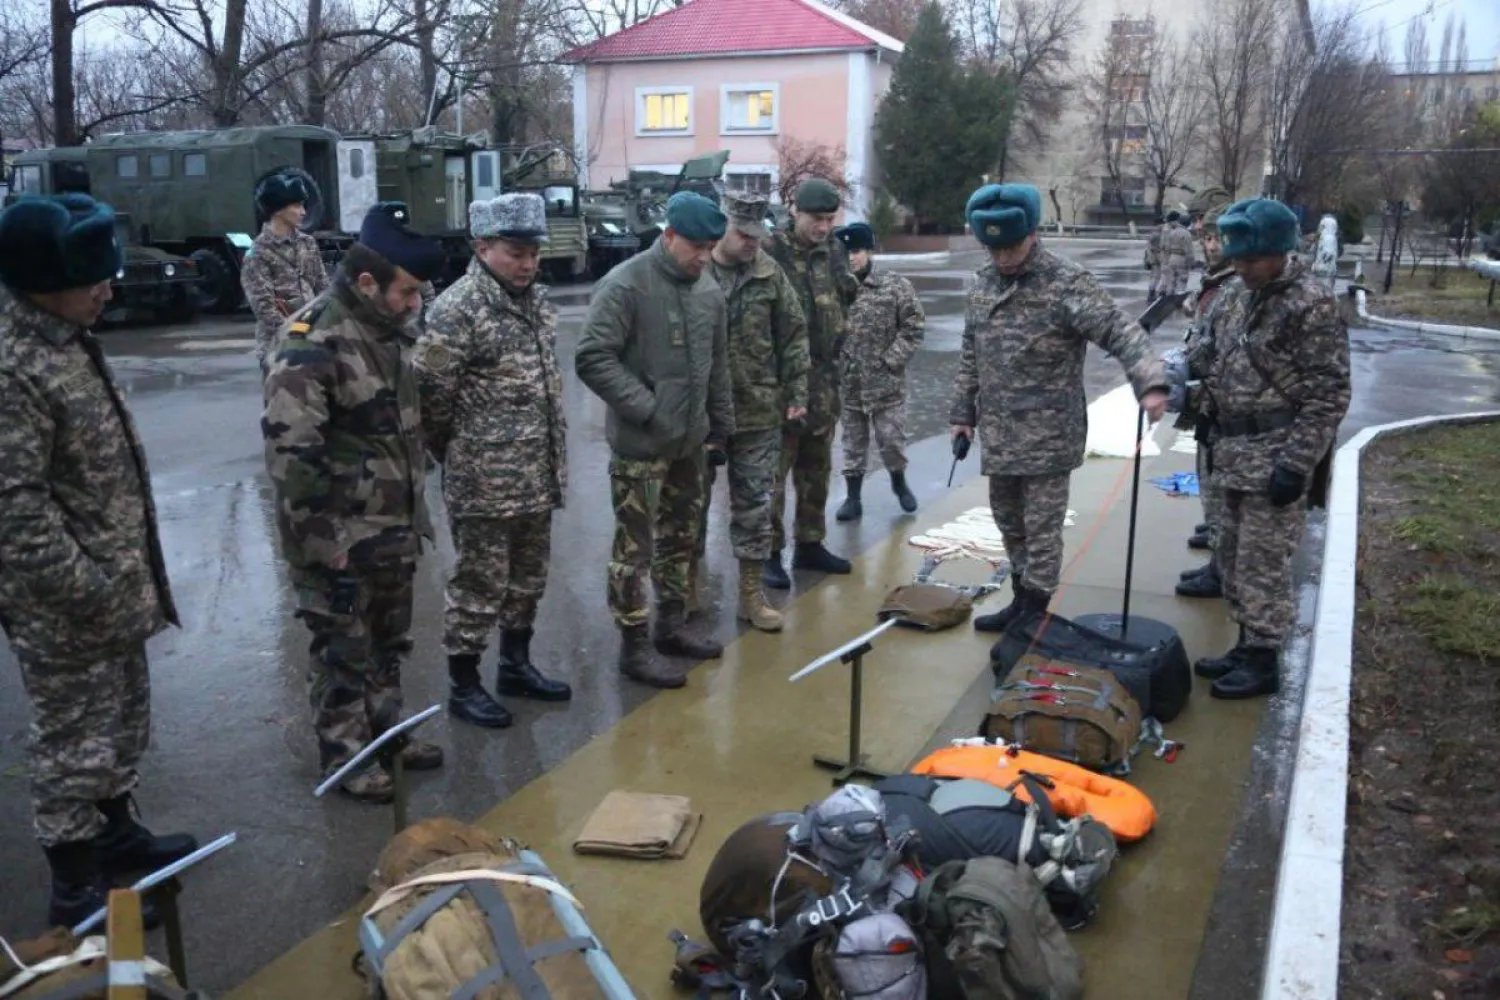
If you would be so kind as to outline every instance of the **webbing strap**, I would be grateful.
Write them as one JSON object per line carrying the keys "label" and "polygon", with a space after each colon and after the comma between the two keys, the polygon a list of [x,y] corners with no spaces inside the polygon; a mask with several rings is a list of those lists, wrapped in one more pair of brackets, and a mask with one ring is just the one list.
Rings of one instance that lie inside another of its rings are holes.
{"label": "webbing strap", "polygon": [[[504,964],[497,964],[474,976],[451,994],[448,1000],[474,1000],[482,990],[502,982],[509,973]],[[572,937],[548,942],[530,949],[527,954],[532,963],[572,951],[588,951],[596,945],[592,938]]]}
{"label": "webbing strap", "polygon": [[429,918],[459,895],[465,887],[465,883],[455,883],[443,887],[429,894],[394,926],[373,957],[378,967],[383,966],[386,959],[410,933],[424,924]]}
{"label": "webbing strap", "polygon": [[[468,885],[468,890],[483,911],[490,926],[493,940],[503,975],[509,975],[522,1000],[551,1000],[550,993],[532,965],[509,906],[496,887],[491,883],[476,882]],[[460,994],[455,992],[455,1000],[461,1000]],[[471,1000],[477,990],[466,999]]]}

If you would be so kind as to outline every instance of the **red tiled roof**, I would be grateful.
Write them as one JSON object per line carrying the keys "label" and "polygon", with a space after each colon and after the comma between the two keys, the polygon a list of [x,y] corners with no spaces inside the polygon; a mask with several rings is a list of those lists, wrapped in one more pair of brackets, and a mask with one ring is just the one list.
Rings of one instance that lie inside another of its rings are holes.
{"label": "red tiled roof", "polygon": [[563,55],[568,62],[598,62],[659,59],[703,55],[730,55],[739,53],[839,49],[857,50],[878,46],[901,51],[898,41],[812,0],[690,0],[682,5]]}

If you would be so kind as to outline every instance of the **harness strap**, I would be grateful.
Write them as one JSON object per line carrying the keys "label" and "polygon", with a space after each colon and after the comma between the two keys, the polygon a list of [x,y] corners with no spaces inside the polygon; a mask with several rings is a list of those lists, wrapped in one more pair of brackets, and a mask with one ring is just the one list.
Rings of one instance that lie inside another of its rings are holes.
{"label": "harness strap", "polygon": [[[508,975],[523,1000],[551,1000],[551,995],[530,960],[527,949],[522,941],[511,909],[495,885],[485,882],[475,882],[468,885],[468,890],[483,911],[490,926],[499,962],[501,978]],[[459,991],[469,987],[472,980]],[[472,996],[461,1000],[472,1000]]]}
{"label": "harness strap", "polygon": [[465,887],[464,882],[445,886],[430,894],[400,920],[382,943],[372,959],[380,966],[397,946],[412,932],[421,926],[439,910],[447,905],[462,892]]}

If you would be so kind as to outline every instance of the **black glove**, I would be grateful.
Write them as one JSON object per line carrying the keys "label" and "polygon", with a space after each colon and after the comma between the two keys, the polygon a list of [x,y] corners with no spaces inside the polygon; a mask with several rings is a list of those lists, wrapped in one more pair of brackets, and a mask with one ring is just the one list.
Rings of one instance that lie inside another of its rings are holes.
{"label": "black glove", "polygon": [[1269,491],[1269,498],[1272,505],[1278,508],[1286,507],[1302,497],[1306,489],[1306,475],[1279,465],[1274,467],[1270,478]]}
{"label": "black glove", "polygon": [[722,447],[714,447],[706,450],[706,457],[710,466],[715,468],[723,466],[728,463],[727,455]]}
{"label": "black glove", "polygon": [[954,455],[957,460],[961,461],[965,460],[971,446],[971,437],[960,434],[953,437],[952,446],[952,450]]}
{"label": "black glove", "polygon": [[358,590],[358,579],[351,573],[339,573],[333,577],[333,585],[330,593],[329,604],[330,611],[337,615],[353,615],[356,609]]}

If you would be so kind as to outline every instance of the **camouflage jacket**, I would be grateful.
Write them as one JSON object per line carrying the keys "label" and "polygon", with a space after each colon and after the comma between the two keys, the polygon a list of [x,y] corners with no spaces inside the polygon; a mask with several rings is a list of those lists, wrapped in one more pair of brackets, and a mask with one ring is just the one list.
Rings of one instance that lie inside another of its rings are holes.
{"label": "camouflage jacket", "polygon": [[1185,269],[1189,267],[1193,259],[1193,239],[1189,230],[1182,226],[1173,224],[1168,226],[1161,239],[1159,253],[1164,266]]}
{"label": "camouflage jacket", "polygon": [[287,237],[276,236],[267,222],[243,260],[240,277],[244,293],[257,322],[256,337],[257,358],[262,359],[274,350],[276,335],[288,318],[328,288],[328,278],[314,237],[298,231]]}
{"label": "camouflage jacket", "polygon": [[614,454],[631,459],[678,459],[699,455],[707,439],[726,440],[735,430],[733,395],[727,355],[727,312],[724,297],[715,280],[706,273],[690,278],[666,251],[665,241],[658,240],[651,249],[616,266],[595,286],[575,357],[578,378],[607,404],[606,436]]}
{"label": "camouflage jacket", "polygon": [[850,310],[848,337],[843,348],[842,387],[845,406],[869,412],[900,403],[905,397],[905,368],[922,343],[925,327],[925,315],[912,283],[902,275],[872,268],[861,281],[860,291]]}
{"label": "camouflage jacket", "polygon": [[832,425],[839,413],[838,381],[840,353],[847,330],[848,310],[858,292],[858,283],[849,268],[847,254],[840,242],[831,236],[821,244],[810,247],[803,245],[790,230],[777,230],[769,251],[799,292],[808,330],[810,361],[808,426]]}
{"label": "camouflage jacket", "polygon": [[1152,354],[1149,338],[1139,325],[1123,315],[1092,274],[1078,264],[1053,254],[1039,242],[1017,275],[1001,275],[991,263],[978,271],[968,291],[966,317],[950,423],[975,427],[985,475],[1046,475],[1070,471],[1083,463],[1087,423],[1083,368],[1088,342],[1099,346],[1120,361],[1138,397],[1153,388],[1167,390],[1162,364]]}
{"label": "camouflage jacket", "polygon": [[1147,236],[1145,255],[1148,268],[1157,266],[1160,262],[1161,256],[1161,245],[1164,226],[1153,226]]}
{"label": "camouflage jacket", "polygon": [[[1189,309],[1190,318],[1183,349],[1187,355],[1212,350],[1213,320],[1225,300],[1227,292],[1239,286],[1240,282],[1231,266],[1223,264],[1218,270],[1204,275],[1196,295],[1185,301],[1184,307]],[[1193,428],[1202,404],[1202,391],[1190,385],[1187,401],[1174,426],[1179,429]]]}
{"label": "camouflage jacket", "polygon": [[1224,289],[1215,310],[1212,334],[1189,352],[1189,373],[1203,381],[1204,408],[1217,421],[1266,417],[1279,412],[1296,414],[1290,425],[1262,433],[1219,437],[1214,446],[1214,477],[1224,489],[1259,493],[1266,490],[1273,467],[1279,465],[1310,475],[1332,445],[1351,398],[1349,347],[1346,325],[1327,287],[1309,274],[1305,260],[1293,257],[1280,277],[1255,293],[1238,282]]}
{"label": "camouflage jacket", "polygon": [[140,438],[94,335],[44,311],[0,285],[0,619],[14,647],[34,653],[66,656],[137,643],[178,621],[164,563],[146,459]]}
{"label": "camouflage jacket", "polygon": [[513,517],[563,507],[567,479],[562,377],[555,353],[556,316],[543,287],[533,283],[520,297],[513,297],[476,255],[464,276],[443,292],[431,308],[414,356],[422,403],[422,428],[429,450],[443,465],[443,488],[451,516]]}
{"label": "camouflage jacket", "polygon": [[797,291],[777,262],[762,250],[752,263],[734,269],[712,264],[713,274],[727,300],[729,369],[733,386],[736,431],[747,431],[780,428],[788,408],[806,406],[808,372],[810,364],[806,323]]}
{"label": "camouflage jacket", "polygon": [[356,567],[411,561],[420,553],[420,537],[433,537],[424,497],[426,463],[421,436],[419,389],[411,363],[412,331],[384,317],[342,278],[284,332],[264,383],[265,407],[262,422],[267,470],[277,491],[277,509],[284,556],[295,569],[327,568],[342,554]]}

